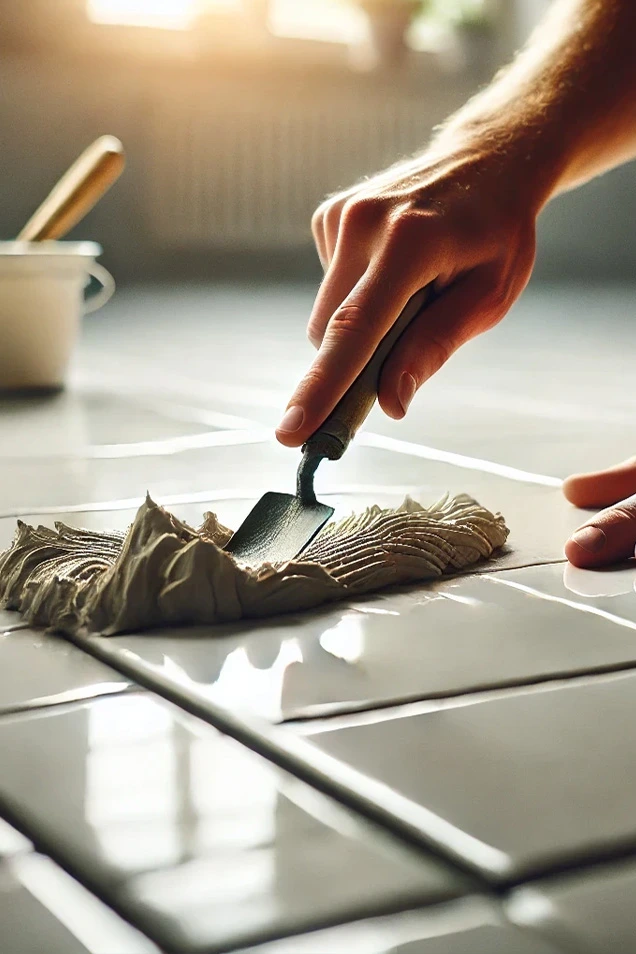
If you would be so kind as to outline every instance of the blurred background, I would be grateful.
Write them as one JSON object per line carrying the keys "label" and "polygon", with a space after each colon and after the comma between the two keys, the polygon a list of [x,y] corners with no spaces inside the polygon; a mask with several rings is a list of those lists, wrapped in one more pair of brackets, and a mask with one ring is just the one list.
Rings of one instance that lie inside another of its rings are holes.
{"label": "blurred background", "polygon": [[[320,275],[308,223],[322,197],[425,145],[432,127],[475,92],[524,40],[549,0],[20,0],[0,0],[0,238],[11,238],[68,165],[91,140],[106,131],[123,139],[129,158],[127,174],[76,231],[76,236],[98,239],[120,284],[158,278],[175,281],[191,279],[227,280],[244,276],[313,279]],[[636,171],[629,166],[553,203],[541,219],[537,278],[598,280],[631,278],[634,270],[633,231]]]}

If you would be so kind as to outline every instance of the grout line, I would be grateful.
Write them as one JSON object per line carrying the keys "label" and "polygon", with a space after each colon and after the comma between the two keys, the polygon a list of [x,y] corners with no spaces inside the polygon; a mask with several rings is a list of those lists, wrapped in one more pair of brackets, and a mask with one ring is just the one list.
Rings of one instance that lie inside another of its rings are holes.
{"label": "grout line", "polygon": [[147,691],[136,685],[124,686],[113,683],[109,685],[118,685],[119,689],[107,690],[100,692],[94,692],[90,695],[83,695],[80,690],[70,690],[65,693],[42,697],[23,703],[18,703],[4,707],[0,707],[0,721],[6,717],[27,714],[45,709],[53,709],[77,703],[83,703],[101,699],[133,694]]}
{"label": "grout line", "polygon": [[[44,505],[32,507],[22,507],[16,510],[0,512],[0,520],[15,519],[32,516],[51,515],[60,515],[85,512],[109,512],[130,509],[136,509],[143,504],[145,497],[124,498],[64,505]],[[162,495],[160,500],[161,506],[174,506],[200,503],[213,505],[218,502],[241,501],[252,503],[263,495],[263,487],[222,488],[216,491],[191,491],[186,493]],[[380,484],[361,484],[347,483],[339,486],[337,490],[327,490],[321,493],[321,498],[346,497],[357,494],[381,495],[385,494],[402,496],[419,492],[413,485]]]}
{"label": "grout line", "polygon": [[3,795],[0,790],[0,816],[31,842],[35,852],[49,858],[117,915],[125,922],[159,947],[164,954],[184,954],[178,949],[165,944],[165,940],[159,938],[155,932],[140,924],[126,904],[122,902],[117,891],[118,884],[104,886],[88,867],[65,854],[63,849],[59,852],[59,846],[54,837],[50,837],[25,822],[22,817],[7,805]]}
{"label": "grout line", "polygon": [[18,623],[12,623],[5,625],[0,624],[0,641],[5,636],[27,629],[27,630],[33,628],[26,622],[22,622]]}
{"label": "grout line", "polygon": [[623,861],[630,861],[636,864],[636,836],[633,836],[620,843],[598,843],[594,846],[587,846],[578,853],[572,850],[568,856],[552,863],[539,862],[509,881],[500,896],[505,897],[516,889],[540,886],[543,882],[555,880],[565,876],[594,874],[596,869]]}
{"label": "grout line", "polygon": [[[117,661],[97,643],[69,637],[72,642],[134,679],[142,686],[203,722],[221,731],[329,797],[357,813],[414,848],[441,862],[467,885],[467,890],[501,898],[514,888],[551,876],[580,870],[617,859],[636,856],[636,837],[619,845],[599,844],[585,849],[585,854],[573,852],[561,861],[538,860],[518,876],[502,868],[497,871],[494,863],[490,868],[490,875],[473,860],[436,840],[418,824],[415,816],[422,807],[404,797],[402,807],[410,809],[408,814],[397,814],[384,804],[373,800],[378,791],[367,794],[360,788],[354,787],[356,781],[369,782],[373,781],[336,759],[314,748],[307,753],[315,760],[310,762],[292,741],[281,734],[289,731],[236,716],[209,703],[207,708],[183,686],[179,692],[165,680],[158,679],[156,683],[118,656]],[[396,801],[400,799],[399,793],[390,790]]]}
{"label": "grout line", "polygon": [[454,465],[460,468],[480,471],[516,481],[541,485],[548,487],[561,487],[563,482],[560,478],[525,471],[491,461],[442,450],[417,443],[389,437],[372,432],[362,432],[358,438],[359,445],[373,448],[382,449],[411,456]]}
{"label": "grout line", "polygon": [[270,442],[273,430],[263,427],[255,427],[251,429],[219,429],[162,439],[111,444],[86,445],[76,453],[38,456],[17,456],[3,457],[4,463],[19,464],[28,464],[53,460],[57,462],[72,461],[105,460],[123,459],[128,460],[141,457],[163,457],[172,456],[186,452],[220,447],[249,445]]}
{"label": "grout line", "polygon": [[[136,510],[145,502],[145,497],[122,498],[76,504],[53,506],[49,505],[30,508],[22,508],[12,511],[0,512],[0,520],[17,519],[32,516],[53,516],[84,512],[88,513],[113,512],[124,510]],[[229,488],[220,490],[214,494],[209,491],[162,495],[161,506],[172,506],[187,505],[196,503],[209,504],[225,501],[249,499],[250,491],[248,487],[245,491]],[[254,491],[253,496],[258,497],[259,493]]]}
{"label": "grout line", "polygon": [[[122,899],[120,889],[125,880],[114,885],[105,884],[91,872],[90,867],[79,862],[59,851],[55,840],[36,832],[6,805],[0,793],[0,816],[33,843],[35,852],[48,857],[129,925],[157,946],[165,954],[184,954],[182,946],[175,947],[156,930],[162,919],[161,915],[149,913],[146,920],[143,916],[143,905]],[[228,954],[258,947],[262,945],[377,917],[390,917],[408,912],[414,913],[460,902],[477,894],[495,902],[497,897],[486,890],[482,890],[460,894],[442,894],[427,901],[423,896],[390,900],[373,907],[361,901],[335,917],[327,915],[319,922],[301,919],[292,926],[281,925],[281,929],[256,933],[256,929],[224,944],[212,942],[205,950],[211,954]],[[142,918],[137,917],[141,908]]]}
{"label": "grout line", "polygon": [[[469,880],[476,890],[494,890],[480,869],[462,856],[447,853],[421,831],[416,822],[401,818],[379,801],[375,801],[356,788],[355,783],[360,773],[335,759],[309,747],[288,730],[259,720],[242,718],[207,701],[205,704],[185,687],[178,687],[157,673],[153,679],[138,669],[117,652],[116,657],[97,642],[72,636],[66,636],[71,642],[133,679],[140,685],[205,723],[211,725],[294,776],[392,834],[413,848],[426,851],[428,855],[442,862],[458,877]],[[322,769],[316,762],[324,763]]]}
{"label": "grout line", "polygon": [[[282,720],[277,724],[293,727],[297,726],[300,734],[309,736],[320,731],[320,726],[324,727],[324,731],[329,731],[426,714],[430,712],[507,699],[517,695],[574,687],[584,685],[597,677],[626,675],[636,670],[636,659],[621,663],[609,664],[593,669],[580,669],[561,671],[533,678],[502,682],[496,685],[479,685],[466,690],[442,691],[424,696],[406,697],[332,711],[321,714],[299,714]],[[375,712],[379,713],[377,719],[372,719]]]}

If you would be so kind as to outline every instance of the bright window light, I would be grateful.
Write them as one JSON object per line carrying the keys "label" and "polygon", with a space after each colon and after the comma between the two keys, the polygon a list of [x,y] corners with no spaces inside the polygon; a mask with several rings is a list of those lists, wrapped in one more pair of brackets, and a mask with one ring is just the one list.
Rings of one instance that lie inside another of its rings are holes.
{"label": "bright window light", "polygon": [[283,37],[317,40],[331,42],[354,43],[364,35],[365,19],[363,12],[353,4],[344,3],[340,0],[273,0],[270,10],[270,27],[273,34]]}
{"label": "bright window light", "polygon": [[199,0],[88,0],[87,5],[88,16],[94,22],[101,24],[152,27],[176,30],[185,30],[191,27],[200,8]]}

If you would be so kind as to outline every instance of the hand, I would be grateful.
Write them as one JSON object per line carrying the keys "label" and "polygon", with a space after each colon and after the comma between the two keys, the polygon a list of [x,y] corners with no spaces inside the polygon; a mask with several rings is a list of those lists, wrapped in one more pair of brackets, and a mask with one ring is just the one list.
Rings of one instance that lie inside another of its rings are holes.
{"label": "hand", "polygon": [[563,485],[564,494],[569,501],[579,507],[606,507],[579,528],[566,543],[565,554],[568,560],[577,567],[585,568],[600,567],[621,561],[634,556],[636,539],[636,456],[604,471],[572,476],[566,479]]}
{"label": "hand", "polygon": [[322,423],[363,368],[412,295],[432,282],[439,296],[405,332],[384,365],[379,390],[380,405],[391,418],[402,418],[417,389],[466,341],[498,323],[526,285],[535,257],[535,219],[541,204],[528,156],[522,150],[455,140],[434,146],[425,156],[400,165],[326,201],[314,215],[312,226],[318,252],[326,272],[308,326],[308,337],[319,350],[316,359],[294,393],[276,435],[287,446],[300,446]]}

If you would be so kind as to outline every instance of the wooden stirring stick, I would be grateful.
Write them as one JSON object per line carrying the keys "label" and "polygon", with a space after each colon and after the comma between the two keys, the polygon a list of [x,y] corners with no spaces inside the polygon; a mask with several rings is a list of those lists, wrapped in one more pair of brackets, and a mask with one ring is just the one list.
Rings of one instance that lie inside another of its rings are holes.
{"label": "wooden stirring stick", "polygon": [[113,136],[103,136],[86,149],[58,182],[18,235],[18,241],[40,241],[48,239],[58,239],[70,231],[94,206],[120,175],[125,165],[124,151],[121,142]]}

